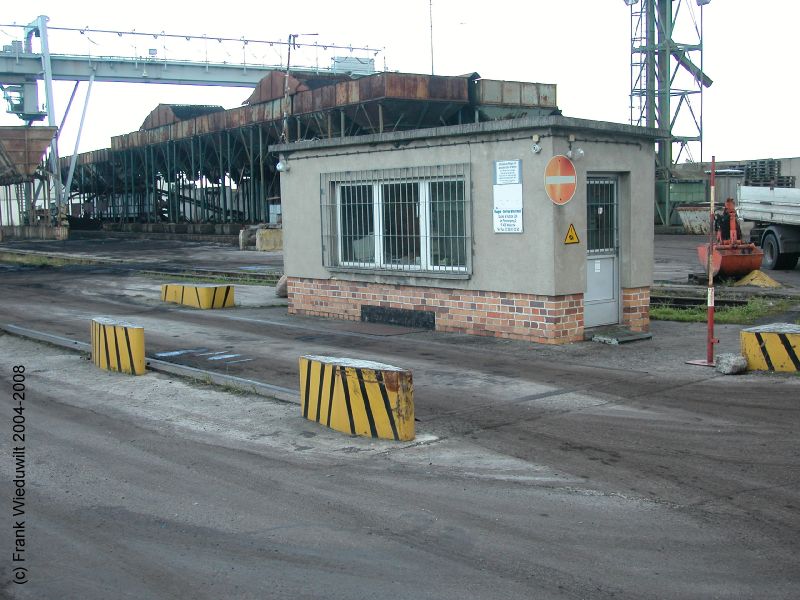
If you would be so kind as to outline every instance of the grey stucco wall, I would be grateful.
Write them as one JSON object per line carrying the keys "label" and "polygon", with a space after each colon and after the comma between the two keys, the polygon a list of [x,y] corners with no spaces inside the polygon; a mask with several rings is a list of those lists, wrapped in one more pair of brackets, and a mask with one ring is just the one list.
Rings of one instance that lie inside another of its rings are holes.
{"label": "grey stucco wall", "polygon": [[794,176],[798,179],[800,179],[800,158],[796,157],[788,158],[781,159],[781,175],[786,176]]}
{"label": "grey stucco wall", "polygon": [[[357,139],[347,145],[304,144],[301,149],[284,146],[292,170],[281,174],[284,238],[285,272],[290,276],[322,279],[333,278],[407,285],[421,285],[476,290],[493,290],[544,295],[559,295],[584,292],[586,283],[586,174],[616,175],[619,179],[620,281],[622,287],[648,286],[652,282],[654,158],[652,141],[631,136],[610,135],[605,131],[575,131],[574,148],[581,147],[586,155],[575,162],[578,178],[577,191],[571,201],[561,207],[551,202],[544,189],[544,171],[549,158],[569,150],[568,133],[544,128],[524,128],[422,139],[385,143],[359,144]],[[335,172],[452,164],[470,164],[473,248],[472,275],[468,278],[444,278],[419,275],[330,273],[322,264],[320,200],[320,174]],[[523,233],[494,234],[492,217],[494,161],[522,159],[523,209]],[[574,225],[582,243],[567,245],[563,242],[570,224]],[[541,153],[533,154],[531,135],[540,135]]]}

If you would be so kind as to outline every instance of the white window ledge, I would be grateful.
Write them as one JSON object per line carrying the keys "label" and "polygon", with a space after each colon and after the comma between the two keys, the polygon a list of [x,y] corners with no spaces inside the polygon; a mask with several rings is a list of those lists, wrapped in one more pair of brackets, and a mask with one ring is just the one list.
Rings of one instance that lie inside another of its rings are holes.
{"label": "white window ledge", "polygon": [[421,279],[435,279],[468,280],[471,278],[471,273],[464,271],[432,271],[410,270],[374,269],[367,269],[344,267],[325,267],[330,273],[337,273],[376,276],[382,277],[387,276],[392,278]]}

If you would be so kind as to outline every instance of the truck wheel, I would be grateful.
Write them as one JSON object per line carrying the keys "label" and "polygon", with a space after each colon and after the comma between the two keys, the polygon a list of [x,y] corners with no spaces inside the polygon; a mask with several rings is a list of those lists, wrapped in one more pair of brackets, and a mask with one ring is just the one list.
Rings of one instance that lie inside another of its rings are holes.
{"label": "truck wheel", "polygon": [[797,263],[798,259],[798,254],[780,254],[777,239],[773,233],[767,233],[764,238],[762,243],[762,247],[764,251],[763,266],[768,269],[773,270],[778,270],[793,269]]}
{"label": "truck wheel", "polygon": [[768,269],[773,270],[779,268],[777,265],[779,256],[779,251],[776,237],[771,232],[765,235],[761,245],[764,252],[763,262],[763,266]]}

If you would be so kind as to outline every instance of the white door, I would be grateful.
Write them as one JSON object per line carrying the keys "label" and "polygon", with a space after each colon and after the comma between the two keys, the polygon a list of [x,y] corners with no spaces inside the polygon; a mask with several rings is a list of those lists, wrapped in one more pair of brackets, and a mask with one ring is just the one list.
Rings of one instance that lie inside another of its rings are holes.
{"label": "white door", "polygon": [[587,184],[587,284],[584,299],[584,319],[586,328],[619,323],[620,319],[620,292],[618,270],[618,217],[617,182],[615,178],[589,176]]}

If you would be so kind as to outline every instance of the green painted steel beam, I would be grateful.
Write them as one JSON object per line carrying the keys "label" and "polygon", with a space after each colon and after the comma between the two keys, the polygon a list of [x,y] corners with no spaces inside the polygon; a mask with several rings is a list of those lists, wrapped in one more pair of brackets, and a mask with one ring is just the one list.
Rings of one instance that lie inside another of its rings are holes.
{"label": "green painted steel beam", "polygon": [[[88,81],[94,71],[96,82],[114,82],[241,87],[253,87],[267,74],[274,71],[282,71],[281,67],[270,66],[224,64],[186,61],[159,60],[60,55],[50,54],[53,80]],[[41,54],[18,54],[0,51],[0,84],[18,84],[43,78]],[[301,68],[292,69],[296,72],[304,72]]]}

